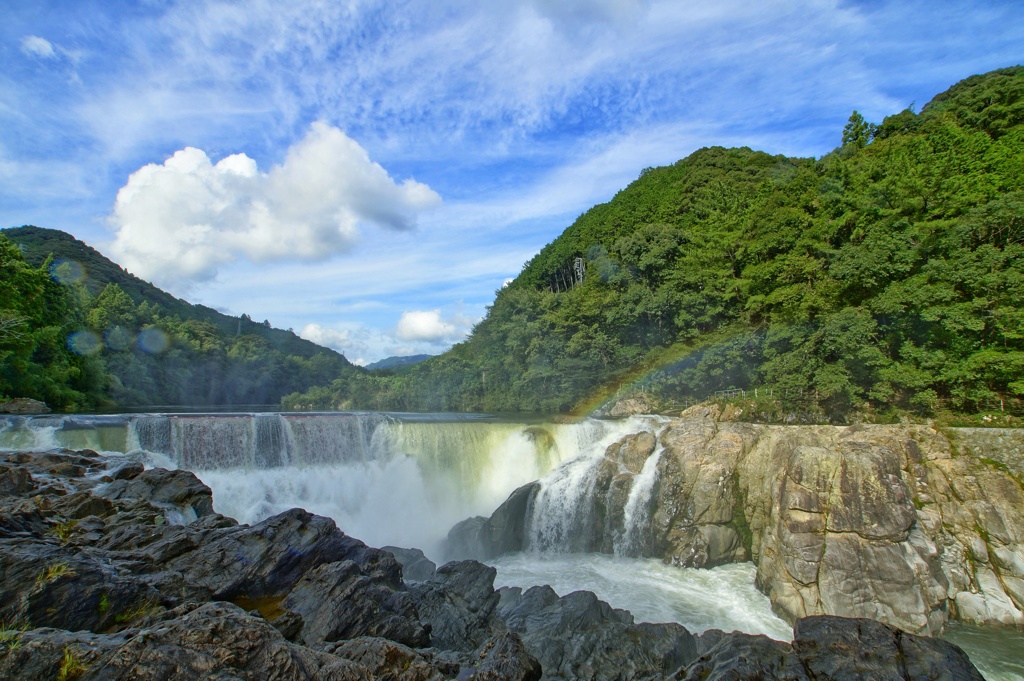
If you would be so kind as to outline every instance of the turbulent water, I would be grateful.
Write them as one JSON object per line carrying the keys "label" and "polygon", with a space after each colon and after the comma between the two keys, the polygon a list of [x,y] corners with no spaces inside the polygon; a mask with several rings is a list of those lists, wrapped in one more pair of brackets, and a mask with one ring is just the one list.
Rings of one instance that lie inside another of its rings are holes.
{"label": "turbulent water", "polygon": [[[63,447],[136,458],[150,465],[191,470],[213,489],[215,510],[249,524],[296,506],[333,518],[344,531],[373,545],[417,546],[435,560],[442,560],[445,535],[453,524],[472,515],[489,515],[516,487],[542,478],[528,525],[530,552],[496,559],[498,585],[530,586],[549,583],[559,594],[588,589],[615,607],[630,610],[638,621],[675,621],[696,632],[712,628],[759,633],[783,640],[791,639],[791,628],[772,613],[767,598],[753,587],[754,567],[748,563],[705,570],[683,570],[636,558],[648,517],[650,494],[655,485],[659,450],[651,456],[633,481],[625,507],[624,526],[611,541],[616,556],[574,553],[589,521],[595,474],[607,447],[629,433],[658,430],[663,421],[651,418],[557,424],[447,415],[356,414],[168,414],[84,416],[0,417],[0,449],[45,450]],[[953,626],[948,636],[966,649],[989,679],[1024,681],[1024,639],[1019,632]]]}

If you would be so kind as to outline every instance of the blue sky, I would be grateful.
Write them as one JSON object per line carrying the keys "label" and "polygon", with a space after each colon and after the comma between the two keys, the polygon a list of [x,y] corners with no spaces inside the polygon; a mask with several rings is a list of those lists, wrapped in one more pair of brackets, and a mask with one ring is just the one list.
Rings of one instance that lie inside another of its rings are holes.
{"label": "blue sky", "polygon": [[672,163],[704,145],[743,146],[795,156],[822,156],[838,144],[842,127],[854,108],[872,122],[928,99],[968,75],[1024,62],[1024,23],[1021,2],[774,0],[541,0],[449,1],[297,0],[290,2],[0,0],[0,226],[31,224],[68,231],[142,277],[179,296],[234,314],[247,314],[335,348],[359,364],[396,354],[437,353],[465,337],[503,283],[588,207],[609,199],[648,166]]}

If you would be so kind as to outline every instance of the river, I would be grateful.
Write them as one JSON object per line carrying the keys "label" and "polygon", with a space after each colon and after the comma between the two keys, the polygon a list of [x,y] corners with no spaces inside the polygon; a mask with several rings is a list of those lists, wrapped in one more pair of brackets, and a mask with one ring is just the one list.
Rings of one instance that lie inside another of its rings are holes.
{"label": "river", "polygon": [[[616,421],[585,419],[571,424],[480,416],[360,413],[267,414],[143,414],[88,416],[0,417],[0,449],[46,450],[55,448],[92,449],[110,456],[138,458],[148,465],[191,470],[213,490],[215,510],[249,524],[296,506],[332,518],[347,533],[375,546],[419,547],[435,561],[442,561],[448,528],[469,516],[488,515],[517,487],[548,475],[545,494],[537,498],[538,511],[544,518],[530,529],[535,552],[507,555],[492,561],[498,571],[497,586],[549,584],[560,594],[588,589],[615,607],[630,610],[639,621],[675,621],[697,633],[712,628],[743,631],[789,641],[792,629],[772,612],[768,599],[754,587],[755,567],[747,562],[705,570],[669,568],[657,560],[629,558],[630,523],[615,544],[620,556],[562,552],[563,545],[574,533],[573,500],[584,493],[587,472],[610,444],[629,433],[659,428],[660,418],[640,417]],[[1024,635],[1017,631],[951,625],[945,636],[964,647],[988,679],[1024,681]],[[643,509],[654,465],[640,474],[629,508]],[[641,511],[629,514],[642,522]]]}

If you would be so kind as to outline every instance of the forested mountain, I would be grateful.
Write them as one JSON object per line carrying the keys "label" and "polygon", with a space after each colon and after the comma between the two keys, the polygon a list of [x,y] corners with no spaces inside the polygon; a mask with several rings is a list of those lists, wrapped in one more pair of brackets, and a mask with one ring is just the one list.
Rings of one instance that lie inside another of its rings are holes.
{"label": "forested mountain", "polygon": [[404,356],[391,356],[364,366],[368,370],[404,370],[414,365],[422,362],[431,357],[431,355],[421,354],[420,355]]}
{"label": "forested mountain", "polygon": [[855,112],[841,133],[842,145],[820,159],[787,158],[747,149],[704,148],[671,166],[649,169],[608,203],[593,207],[529,262],[512,284],[497,292],[494,304],[468,340],[396,377],[353,374],[284,401],[297,408],[355,405],[369,408],[496,411],[565,411],[592,404],[594,396],[637,384],[666,401],[706,398],[719,390],[760,388],[780,404],[842,417],[849,413],[972,411],[993,399],[1019,403],[1024,389],[1024,66],[966,78],[916,112],[908,108],[872,125]]}
{"label": "forested mountain", "polygon": [[203,306],[189,304],[131,275],[90,247],[61,231],[26,226],[1,231],[0,244],[4,259],[0,281],[0,396],[35,397],[58,409],[75,410],[98,407],[165,406],[209,407],[277,403],[285,395],[357,370],[342,355],[246,316],[232,317]]}

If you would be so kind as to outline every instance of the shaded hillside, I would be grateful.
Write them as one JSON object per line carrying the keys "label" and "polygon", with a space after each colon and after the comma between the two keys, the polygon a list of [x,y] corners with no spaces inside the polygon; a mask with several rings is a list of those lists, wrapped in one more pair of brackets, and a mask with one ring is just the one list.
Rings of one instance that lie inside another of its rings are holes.
{"label": "shaded hillside", "polygon": [[366,365],[366,370],[401,370],[405,369],[429,359],[432,355],[420,354],[422,355],[402,356],[391,356],[373,363]]}
{"label": "shaded hillside", "polygon": [[499,292],[488,314],[465,342],[397,377],[353,377],[287,400],[294,407],[364,402],[376,408],[559,411],[592,407],[602,394],[639,387],[667,402],[706,398],[721,390],[756,388],[783,406],[841,418],[850,412],[975,410],[993,401],[1018,405],[1024,392],[1024,67],[1015,67],[965,79],[916,112],[905,109],[874,125],[855,112],[837,137],[843,144],[821,159],[794,159],[746,149],[704,148],[671,166],[649,169],[608,203],[590,209],[527,264],[515,281]]}
{"label": "shaded hillside", "polygon": [[0,239],[7,255],[0,285],[14,291],[0,309],[0,397],[31,397],[47,401],[52,407],[66,411],[98,407],[226,407],[261,404],[276,405],[281,397],[359,370],[338,353],[297,337],[294,333],[252,321],[246,314],[233,318],[206,307],[189,304],[131,275],[90,247],[63,232],[30,226],[1,231]]}
{"label": "shaded hillside", "polygon": [[144,302],[159,309],[164,315],[175,315],[182,319],[210,323],[226,335],[250,334],[264,338],[276,349],[286,354],[309,358],[324,353],[343,359],[340,354],[299,337],[291,331],[273,328],[269,324],[256,322],[244,314],[239,317],[226,315],[206,306],[195,304],[179,299],[130,273],[91,247],[63,231],[32,226],[2,229],[6,237],[20,246],[27,262],[37,268],[51,255],[54,262],[69,261],[82,265],[81,283],[93,297],[98,296],[107,284],[116,283],[138,305]]}

